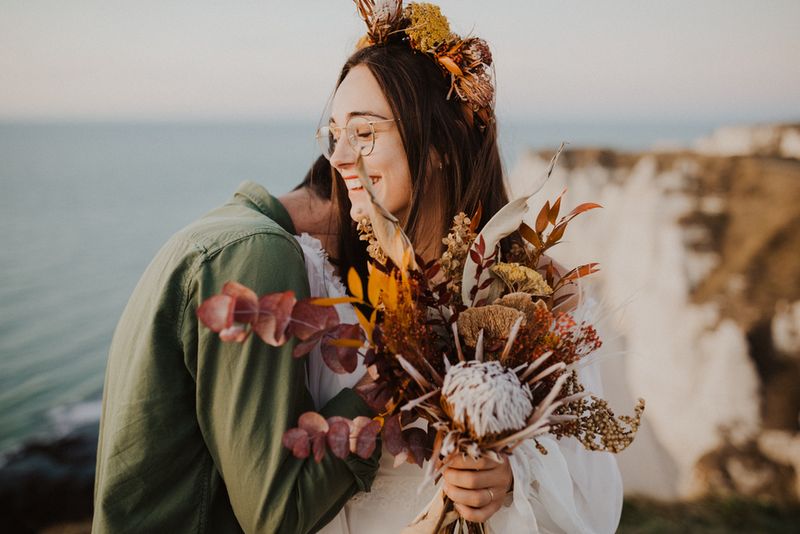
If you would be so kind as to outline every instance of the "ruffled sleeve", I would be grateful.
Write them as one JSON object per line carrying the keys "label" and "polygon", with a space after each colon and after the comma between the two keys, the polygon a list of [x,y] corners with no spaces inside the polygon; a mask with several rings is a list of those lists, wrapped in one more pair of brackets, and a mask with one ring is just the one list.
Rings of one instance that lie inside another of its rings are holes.
{"label": "ruffled sleeve", "polygon": [[[621,476],[615,458],[611,453],[588,451],[575,438],[556,439],[541,436],[539,443],[547,449],[548,454],[544,455],[536,449],[532,441],[520,445],[509,458],[514,476],[513,500],[492,517],[489,524],[493,532],[529,532],[546,534],[565,533],[612,533],[616,531],[621,515],[623,492]],[[580,381],[588,391],[602,395],[602,389],[598,370],[592,365],[579,371]]]}

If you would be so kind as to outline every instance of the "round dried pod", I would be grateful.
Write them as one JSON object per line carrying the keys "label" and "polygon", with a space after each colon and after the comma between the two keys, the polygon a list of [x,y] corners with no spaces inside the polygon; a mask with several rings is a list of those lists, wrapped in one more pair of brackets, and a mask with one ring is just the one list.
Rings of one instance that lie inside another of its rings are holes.
{"label": "round dried pod", "polygon": [[484,306],[469,308],[463,311],[459,316],[457,322],[458,330],[467,345],[475,348],[480,331],[484,330],[484,337],[487,342],[495,341],[507,338],[512,327],[519,318],[524,316],[523,312],[506,306],[493,304]]}

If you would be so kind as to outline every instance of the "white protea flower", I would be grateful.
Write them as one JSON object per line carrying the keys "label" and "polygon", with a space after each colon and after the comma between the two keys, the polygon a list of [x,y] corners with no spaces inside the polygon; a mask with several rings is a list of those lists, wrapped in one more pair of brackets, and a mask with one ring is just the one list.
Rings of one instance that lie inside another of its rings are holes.
{"label": "white protea flower", "polygon": [[442,406],[454,422],[460,425],[475,439],[479,440],[488,435],[517,430],[527,427],[527,421],[533,409],[531,391],[527,384],[522,384],[514,371],[504,367],[497,361],[481,362],[473,360],[459,363],[451,367],[444,377],[442,389]]}
{"label": "white protea flower", "polygon": [[373,9],[373,14],[377,20],[389,20],[397,14],[400,8],[401,0],[376,0]]}

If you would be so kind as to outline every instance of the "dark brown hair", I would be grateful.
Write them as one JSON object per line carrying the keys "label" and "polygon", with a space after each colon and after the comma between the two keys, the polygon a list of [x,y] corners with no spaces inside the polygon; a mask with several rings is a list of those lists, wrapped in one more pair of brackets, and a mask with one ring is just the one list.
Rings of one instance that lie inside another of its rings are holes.
{"label": "dark brown hair", "polygon": [[[405,229],[419,253],[422,248],[438,254],[441,250],[441,238],[445,236],[455,214],[462,211],[471,216],[481,205],[484,223],[507,202],[497,138],[496,120],[492,112],[482,121],[475,117],[454,94],[449,100],[450,78],[429,56],[415,51],[402,42],[368,47],[354,53],[344,65],[337,83],[337,88],[353,67],[365,65],[378,81],[396,119],[411,173],[412,195]],[[337,258],[341,274],[346,273],[352,265],[361,273],[365,273],[367,259],[364,241],[359,241],[355,223],[349,217],[350,205],[346,189],[334,169],[332,196],[340,230]]]}

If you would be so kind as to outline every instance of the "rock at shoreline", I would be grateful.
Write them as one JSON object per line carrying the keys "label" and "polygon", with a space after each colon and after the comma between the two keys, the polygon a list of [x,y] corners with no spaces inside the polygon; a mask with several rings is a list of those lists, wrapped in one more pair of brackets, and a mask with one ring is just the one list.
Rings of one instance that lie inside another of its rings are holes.
{"label": "rock at shoreline", "polygon": [[9,456],[0,471],[0,515],[3,519],[3,532],[30,533],[38,532],[47,526],[57,522],[80,521],[92,516],[92,502],[98,427],[94,425],[88,425],[54,441],[35,441],[27,443],[18,451]]}

